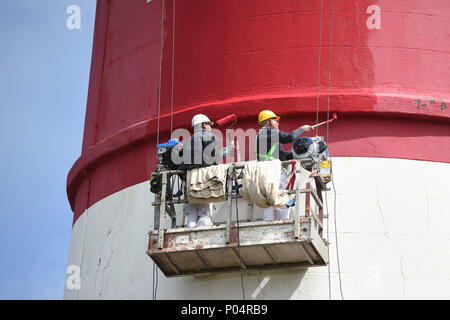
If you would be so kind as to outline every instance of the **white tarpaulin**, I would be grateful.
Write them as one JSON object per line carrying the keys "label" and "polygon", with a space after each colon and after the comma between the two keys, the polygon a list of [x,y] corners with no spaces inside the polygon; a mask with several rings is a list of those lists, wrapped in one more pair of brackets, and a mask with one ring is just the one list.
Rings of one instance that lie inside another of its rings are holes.
{"label": "white tarpaulin", "polygon": [[284,207],[289,200],[287,190],[280,190],[279,188],[280,182],[281,160],[273,160],[271,161],[249,161],[245,163],[242,181],[243,186],[240,191],[241,196],[246,200],[251,200],[258,206],[262,208],[275,207]]}
{"label": "white tarpaulin", "polygon": [[221,164],[189,170],[187,172],[188,194],[188,203],[218,202],[226,200],[226,183],[227,173],[229,165],[227,164]]}

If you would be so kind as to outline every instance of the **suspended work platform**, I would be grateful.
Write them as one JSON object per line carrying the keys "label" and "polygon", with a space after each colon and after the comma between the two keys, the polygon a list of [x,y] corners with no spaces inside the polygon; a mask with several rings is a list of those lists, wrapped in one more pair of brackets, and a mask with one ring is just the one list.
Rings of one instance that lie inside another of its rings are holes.
{"label": "suspended work platform", "polygon": [[207,273],[239,271],[241,269],[270,269],[289,268],[303,266],[322,266],[327,264],[327,246],[326,241],[322,239],[318,232],[318,222],[312,217],[305,217],[300,219],[299,224],[300,237],[296,239],[295,234],[295,220],[244,222],[239,224],[240,245],[238,245],[237,239],[238,229],[235,223],[231,226],[230,244],[225,244],[225,235],[226,225],[206,227],[173,229],[165,231],[165,238],[162,250],[157,249],[158,233],[153,231],[150,235],[149,255],[167,277]]}
{"label": "suspended work platform", "polygon": [[[155,230],[149,231],[149,241],[147,253],[156,264],[166,277],[193,275],[209,273],[235,272],[241,270],[260,270],[320,266],[328,265],[328,248],[327,241],[322,237],[323,229],[323,214],[322,191],[326,191],[326,180],[316,173],[311,174],[301,169],[300,164],[296,168],[298,182],[294,190],[289,191],[290,195],[295,195],[296,204],[291,210],[292,219],[286,220],[264,221],[232,221],[232,200],[240,198],[239,194],[233,193],[232,186],[237,175],[234,171],[243,167],[236,165],[231,168],[228,178],[227,210],[230,209],[226,222],[217,225],[191,228],[176,227],[173,205],[187,202],[184,200],[174,200],[171,196],[173,188],[170,184],[169,176],[181,173],[175,170],[171,171],[161,171],[163,191],[153,204],[155,208]],[[172,228],[164,229],[166,213],[172,218]],[[168,199],[166,199],[166,190],[170,190]]]}

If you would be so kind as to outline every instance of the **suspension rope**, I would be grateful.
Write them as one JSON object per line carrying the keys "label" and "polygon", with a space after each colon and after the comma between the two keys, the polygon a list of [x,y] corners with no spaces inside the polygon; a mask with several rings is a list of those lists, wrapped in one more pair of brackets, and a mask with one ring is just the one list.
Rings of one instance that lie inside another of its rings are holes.
{"label": "suspension rope", "polygon": [[[336,252],[339,284],[340,294],[343,301],[344,299],[342,287],[342,280],[341,275],[338,242],[337,220],[336,217],[336,204],[337,194],[334,182],[333,170],[331,168],[331,178],[334,194],[334,204],[333,208],[334,214],[333,216],[336,246]],[[329,60],[328,81],[327,104],[327,121],[329,120],[330,99],[331,77],[332,46],[333,22],[334,5],[333,0],[331,0],[331,10],[330,29],[329,52]],[[322,29],[322,18],[323,4],[322,0],[321,1],[320,35],[319,52],[319,58],[317,94],[316,119],[316,124],[318,123],[319,113],[319,100],[320,78],[321,45]],[[329,298],[331,301],[331,273],[330,268],[329,249],[328,252],[328,282]],[[327,194],[325,194],[327,217],[328,215],[327,224],[327,241],[329,245],[329,221],[328,205]],[[327,122],[326,130],[326,142],[328,145],[329,135],[329,122]]]}
{"label": "suspension rope", "polygon": [[[238,198],[235,199],[236,211],[236,215],[237,235],[238,253],[240,265],[240,273],[241,287],[243,300],[245,300],[245,295],[244,282],[242,266],[242,259],[240,249],[240,228],[239,223]],[[237,177],[236,180],[236,184],[237,182]]]}
{"label": "suspension rope", "polygon": [[173,0],[173,15],[172,36],[172,73],[171,78],[172,76],[171,83],[171,106],[170,127],[170,138],[172,138],[173,124],[173,108],[174,102],[173,104],[173,99],[174,93],[173,95],[174,89],[173,91],[174,83],[174,61],[175,41],[175,4],[176,0]]}
{"label": "suspension rope", "polygon": [[[334,181],[333,171],[331,167],[331,178],[334,194],[334,214],[333,216],[335,233],[336,251],[338,272],[339,282],[339,287],[342,300],[344,300],[344,296],[343,294],[341,272],[340,267],[339,248],[338,241],[337,218],[336,220],[337,213],[336,206],[337,194]],[[331,11],[330,30],[329,53],[329,62],[328,81],[328,85],[327,116],[327,120],[329,120],[330,95],[331,79],[331,72],[332,50],[332,45],[333,23],[333,0],[331,0]],[[329,122],[327,122],[326,133],[326,142],[328,145],[329,133]],[[330,285],[330,300],[331,298],[331,283]]]}
{"label": "suspension rope", "polygon": [[[333,0],[331,0],[331,11],[330,30],[329,53],[329,59],[328,82],[327,105],[327,121],[329,120],[330,93],[331,77],[331,68],[332,46],[332,41],[333,19]],[[328,274],[328,282],[329,300],[333,299],[332,298],[331,274],[330,255],[330,250],[327,250],[328,262],[327,268]],[[328,207],[328,203],[327,194],[325,191],[325,196],[327,216],[327,243],[329,248],[329,221],[330,217]],[[326,142],[328,146],[329,130],[329,122],[327,122],[326,128]]]}
{"label": "suspension rope", "polygon": [[319,42],[319,46],[318,65],[318,74],[317,87],[316,116],[316,124],[320,123],[319,122],[319,102],[320,82],[321,57],[322,37],[322,22],[323,4],[323,0],[321,0],[320,17],[320,27]]}
{"label": "suspension rope", "polygon": [[[328,290],[329,300],[333,299],[332,298],[331,291],[331,277],[330,254],[330,250],[327,250],[327,258],[328,262],[327,266],[328,276]],[[326,236],[327,244],[328,248],[330,244],[329,239],[329,221],[330,217],[329,213],[328,206],[327,192],[325,192],[325,201],[327,217],[326,227],[327,229]]]}
{"label": "suspension rope", "polygon": [[153,262],[152,277],[152,300],[155,300],[155,262]]}
{"label": "suspension rope", "polygon": [[[339,286],[340,294],[343,301],[344,299],[340,266],[339,247],[338,241],[337,218],[337,211],[336,207],[337,201],[337,194],[334,182],[334,177],[332,167],[331,170],[331,180],[334,193],[334,202],[333,209],[334,213],[333,215],[335,236],[337,265],[338,270]],[[330,99],[331,77],[332,46],[333,22],[333,12],[334,14],[333,5],[333,0],[331,0],[331,11],[330,30],[329,53],[329,65],[328,76],[327,113],[327,120],[329,120]],[[327,122],[326,133],[326,142],[328,145],[329,135],[329,122]],[[330,297],[331,299],[331,292]],[[331,285],[330,288],[331,291]]]}
{"label": "suspension rope", "polygon": [[[161,19],[161,40],[160,59],[160,63],[159,84],[159,90],[158,103],[157,124],[157,145],[159,144],[160,128],[160,118],[161,98],[161,89],[162,83],[161,85],[162,71],[162,64],[163,46],[164,28],[163,23],[164,25],[164,14],[165,2],[166,1],[162,0]],[[156,152],[156,156],[158,160],[158,156]]]}
{"label": "suspension rope", "polygon": [[339,253],[337,224],[336,213],[336,202],[337,194],[336,189],[334,183],[333,171],[331,168],[331,179],[334,192],[334,226],[335,232],[336,250],[337,262],[338,272],[339,282],[340,292],[342,300],[344,300],[343,292],[342,287],[342,281],[341,277],[340,264]]}
{"label": "suspension rope", "polygon": [[[163,49],[164,27],[164,16],[165,2],[166,1],[162,0],[161,17],[161,39],[160,46],[161,44],[160,53],[160,63],[159,84],[158,101],[157,124],[157,136],[156,147],[159,143],[160,133],[160,120],[161,98],[161,92],[162,80],[161,82],[162,74],[162,61]],[[158,277],[158,269],[154,261],[153,263],[152,282],[153,289],[152,287],[153,300],[156,300],[157,295]],[[156,158],[158,162],[158,155],[156,151],[155,153]]]}
{"label": "suspension rope", "polygon": [[[330,31],[329,52],[329,61],[328,82],[328,90],[327,111],[327,121],[329,120],[329,116],[330,98],[331,75],[331,67],[332,47],[332,40],[333,20],[333,0],[331,0],[331,10]],[[328,146],[329,130],[329,122],[327,122],[326,129],[326,142]]]}
{"label": "suspension rope", "polygon": [[158,280],[159,280],[158,273],[158,269],[155,262],[153,262],[153,283],[152,281],[153,289],[153,293],[152,291],[153,296],[153,300],[156,300],[157,298]]}

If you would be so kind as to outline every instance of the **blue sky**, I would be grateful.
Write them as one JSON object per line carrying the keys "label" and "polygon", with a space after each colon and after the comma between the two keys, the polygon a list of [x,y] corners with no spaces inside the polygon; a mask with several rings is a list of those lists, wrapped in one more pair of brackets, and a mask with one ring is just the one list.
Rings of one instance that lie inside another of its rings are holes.
{"label": "blue sky", "polygon": [[[68,171],[80,155],[82,142],[91,57],[96,0],[10,0],[0,2],[0,150],[0,299],[62,299],[63,295],[73,216],[66,195],[66,179]],[[70,5],[78,5],[81,10],[81,29],[69,30],[65,24],[70,15],[65,12]]]}

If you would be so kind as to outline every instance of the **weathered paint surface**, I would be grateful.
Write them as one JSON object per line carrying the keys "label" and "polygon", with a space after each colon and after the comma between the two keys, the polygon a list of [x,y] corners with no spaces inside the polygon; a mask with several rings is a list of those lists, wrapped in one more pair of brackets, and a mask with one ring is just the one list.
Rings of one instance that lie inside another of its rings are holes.
{"label": "weathered paint surface", "polygon": [[[448,56],[450,4],[447,0],[419,1],[357,0],[334,1],[331,67],[329,63],[329,49],[331,14],[330,1],[324,1],[323,15],[320,86],[317,92],[319,53],[320,0],[280,0],[275,1],[229,0],[178,0],[175,4],[175,22],[173,18],[174,0],[166,0],[164,9],[161,0],[148,1],[98,0],[91,70],[82,153],[68,174],[67,191],[75,222],[85,210],[107,196],[148,179],[154,167],[158,108],[160,104],[160,142],[169,138],[171,107],[173,103],[173,127],[188,127],[194,113],[205,113],[215,120],[230,113],[238,114],[238,128],[257,128],[256,115],[263,108],[269,108],[282,116],[281,129],[289,130],[306,123],[315,124],[317,93],[319,97],[320,122],[326,118],[328,86],[328,73],[331,72],[330,95],[330,112],[337,112],[339,119],[330,125],[329,142],[333,156],[381,157],[450,162],[450,101],[450,60]],[[377,27],[369,7],[375,5],[380,9],[379,29],[369,29],[368,25]],[[326,135],[325,127],[321,127],[318,135]]]}
{"label": "weathered paint surface", "polygon": [[[330,220],[324,223],[324,238],[329,225],[331,299],[340,299],[336,249],[338,243],[341,281],[345,299],[450,299],[450,235],[448,231],[450,199],[450,180],[444,178],[450,176],[450,164],[444,163],[395,159],[345,157],[333,159],[333,173],[337,195],[335,213],[334,208],[334,191],[329,191],[325,199],[326,214],[330,214]],[[65,290],[64,299],[152,299],[153,276],[153,262],[146,253],[148,249],[148,231],[153,228],[153,212],[149,206],[153,200],[148,190],[148,181],[122,190],[109,196],[93,205],[76,221],[73,228],[68,265],[79,265],[81,269],[81,290]],[[244,271],[244,287],[247,299],[328,299],[328,267],[315,267],[307,269],[272,271]],[[239,271],[208,276],[204,278],[185,277],[167,278],[159,272],[157,299],[238,299],[242,297]],[[254,218],[261,219],[261,213],[254,207]],[[224,220],[218,202],[218,221]],[[334,218],[337,222],[338,242],[335,238]],[[239,209],[240,216],[247,211],[243,204]]]}

